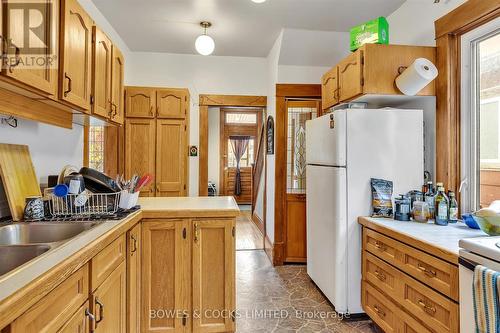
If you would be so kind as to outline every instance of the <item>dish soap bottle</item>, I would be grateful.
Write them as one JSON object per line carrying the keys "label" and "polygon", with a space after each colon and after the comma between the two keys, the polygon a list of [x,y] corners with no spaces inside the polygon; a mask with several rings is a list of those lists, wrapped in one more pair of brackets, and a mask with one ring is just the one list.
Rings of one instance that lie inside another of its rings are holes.
{"label": "dish soap bottle", "polygon": [[445,187],[442,186],[438,187],[438,191],[434,199],[435,203],[435,224],[440,225],[444,225],[442,226],[448,225],[449,214],[448,213],[449,201],[445,193],[444,192],[444,188]]}
{"label": "dish soap bottle", "polygon": [[457,223],[458,221],[458,203],[456,199],[455,194],[453,191],[450,191],[449,194],[449,223]]}
{"label": "dish soap bottle", "polygon": [[429,220],[433,220],[434,218],[434,208],[435,204],[434,203],[434,199],[435,195],[432,181],[429,181],[427,184],[427,190],[424,195],[425,201],[428,204],[429,208],[429,214],[428,218]]}

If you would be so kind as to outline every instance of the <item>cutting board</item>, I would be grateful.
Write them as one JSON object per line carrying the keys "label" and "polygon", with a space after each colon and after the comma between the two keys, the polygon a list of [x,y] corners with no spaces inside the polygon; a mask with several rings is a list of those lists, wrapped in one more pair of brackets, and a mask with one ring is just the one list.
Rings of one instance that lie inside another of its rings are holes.
{"label": "cutting board", "polygon": [[26,197],[33,196],[41,196],[41,191],[33,165],[28,146],[24,145],[0,144],[0,176],[3,183],[13,220],[16,221],[22,220],[24,214],[24,210]]}

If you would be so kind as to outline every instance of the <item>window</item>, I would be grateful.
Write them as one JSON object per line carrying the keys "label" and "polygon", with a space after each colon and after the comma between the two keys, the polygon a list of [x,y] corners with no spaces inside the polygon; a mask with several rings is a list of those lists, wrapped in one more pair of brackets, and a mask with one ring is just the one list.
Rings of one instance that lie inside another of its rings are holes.
{"label": "window", "polygon": [[494,200],[500,199],[500,19],[497,19],[462,36],[462,56],[461,75],[462,79],[461,106],[461,159],[462,181],[461,187],[462,197],[462,212],[469,212],[487,206]]}
{"label": "window", "polygon": [[97,170],[103,172],[104,170],[104,126],[89,126],[89,167]]}
{"label": "window", "polygon": [[226,113],[226,123],[229,124],[256,124],[257,122],[257,114],[255,113]]}
{"label": "window", "polygon": [[[254,162],[254,139],[250,139],[248,143],[247,148],[240,160],[240,167],[251,167]],[[230,140],[228,140],[228,167],[232,167],[236,168],[237,164],[236,162],[236,158]]]}

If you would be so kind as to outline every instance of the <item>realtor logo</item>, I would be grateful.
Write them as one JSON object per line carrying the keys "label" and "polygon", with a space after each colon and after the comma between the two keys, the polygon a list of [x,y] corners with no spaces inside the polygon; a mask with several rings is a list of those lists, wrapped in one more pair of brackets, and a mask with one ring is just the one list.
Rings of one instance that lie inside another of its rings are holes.
{"label": "realtor logo", "polygon": [[55,49],[54,45],[56,36],[55,25],[52,24],[53,16],[53,4],[49,1],[40,2],[40,1],[21,2],[9,1],[5,6],[7,13],[6,32],[3,41],[4,50],[3,65],[12,72],[15,69],[40,69],[55,68],[57,65],[57,55],[54,53]]}

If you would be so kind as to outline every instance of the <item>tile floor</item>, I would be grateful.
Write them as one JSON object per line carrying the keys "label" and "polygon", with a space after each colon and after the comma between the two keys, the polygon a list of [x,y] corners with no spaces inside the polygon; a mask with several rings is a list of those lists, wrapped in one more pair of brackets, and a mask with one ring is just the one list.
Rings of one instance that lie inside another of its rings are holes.
{"label": "tile floor", "polygon": [[327,333],[377,333],[370,321],[341,321],[330,305],[312,282],[307,275],[305,266],[285,266],[273,268],[264,251],[238,251],[236,255],[237,267],[237,300],[238,318],[236,322],[237,326],[237,333],[310,333],[314,332]]}

